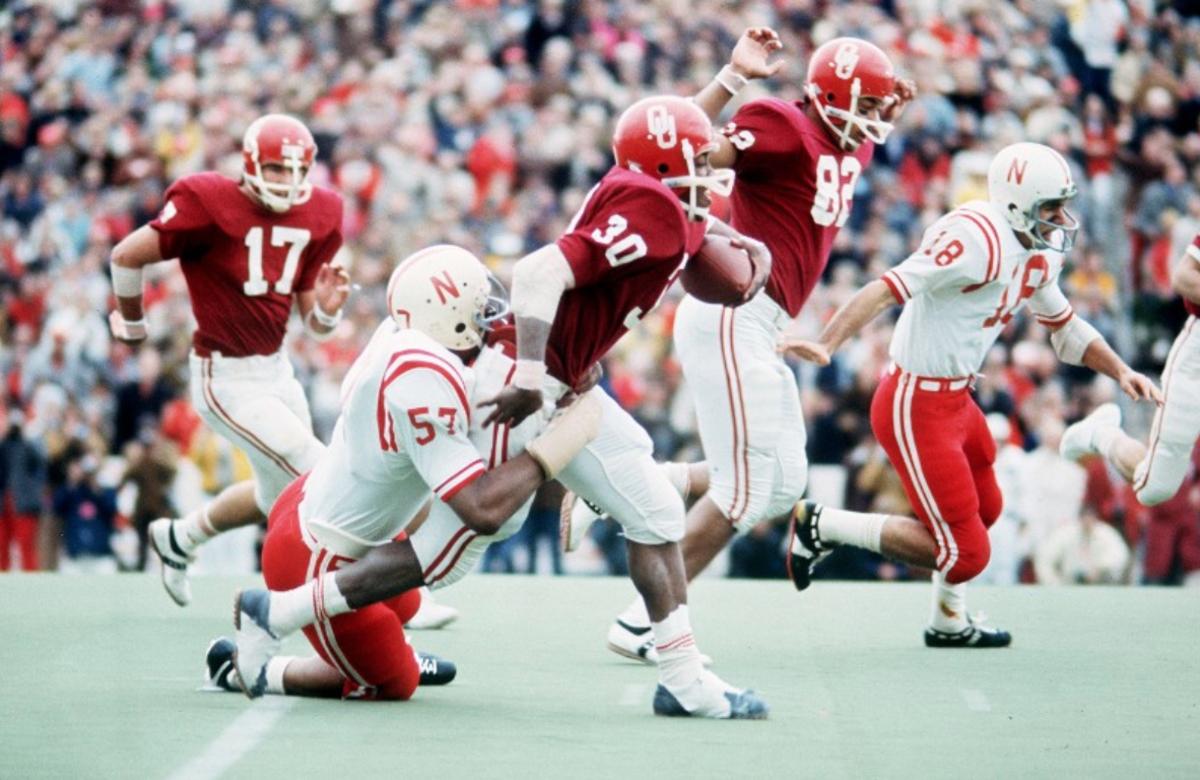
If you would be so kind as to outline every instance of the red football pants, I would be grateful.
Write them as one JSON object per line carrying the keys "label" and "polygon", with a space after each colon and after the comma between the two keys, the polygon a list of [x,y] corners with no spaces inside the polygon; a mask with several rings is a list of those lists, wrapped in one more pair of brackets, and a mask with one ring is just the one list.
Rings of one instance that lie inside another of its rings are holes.
{"label": "red football pants", "polygon": [[5,496],[3,511],[0,514],[0,571],[8,571],[11,564],[10,546],[15,541],[20,553],[22,570],[27,571],[38,571],[37,537],[38,529],[38,516],[31,514],[19,514],[13,511],[11,496]]}
{"label": "red football pants", "polygon": [[968,581],[980,573],[988,563],[990,551],[987,529],[998,519],[1002,508],[1002,497],[993,469],[997,450],[982,413],[966,388],[948,391],[920,389],[941,380],[925,380],[896,370],[884,379],[874,394],[871,410],[872,429],[901,478],[910,503],[935,540],[938,550],[936,567],[950,584]]}
{"label": "red football pants", "polygon": [[[410,699],[419,682],[419,667],[402,627],[416,612],[420,604],[420,591],[413,589],[389,600],[316,622],[302,630],[320,657],[340,672],[345,679],[343,698]],[[262,565],[265,582],[273,590],[290,590],[350,563],[353,559],[336,555],[321,547],[311,548],[301,533],[298,507],[303,495],[304,476],[287,486],[274,505],[268,521],[268,531],[263,548]]]}

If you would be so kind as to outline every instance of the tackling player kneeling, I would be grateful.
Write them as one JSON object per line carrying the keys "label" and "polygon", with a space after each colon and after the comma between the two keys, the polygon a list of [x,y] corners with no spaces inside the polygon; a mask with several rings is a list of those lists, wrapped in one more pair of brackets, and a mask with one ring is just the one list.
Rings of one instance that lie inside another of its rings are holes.
{"label": "tackling player kneeling", "polygon": [[[489,471],[471,438],[472,391],[477,378],[470,364],[482,349],[485,330],[508,310],[502,288],[473,255],[455,246],[435,246],[414,254],[397,267],[387,288],[391,319],[383,323],[349,371],[342,387],[342,409],[329,446],[310,471],[287,487],[272,509],[263,554],[263,576],[271,592],[256,589],[239,592],[236,603],[237,646],[233,661],[243,688],[252,699],[267,692],[401,700],[411,697],[421,676],[420,661],[407,642],[402,625],[417,608],[424,567],[403,530],[434,495],[475,534],[492,536],[597,433],[600,415],[594,398],[584,398],[564,410],[516,456]],[[280,638],[301,628],[318,655],[316,659],[275,658]],[[340,569],[362,559],[364,576],[348,583]]]}
{"label": "tackling player kneeling", "polygon": [[929,647],[1004,647],[1012,641],[1007,632],[975,625],[965,609],[965,583],[983,571],[991,555],[987,531],[999,516],[1003,500],[993,471],[996,449],[982,413],[969,392],[988,350],[1017,311],[1027,305],[1038,321],[1052,331],[1051,341],[1060,360],[1112,376],[1133,400],[1163,401],[1152,381],[1128,367],[1093,327],[1077,316],[1058,285],[1065,254],[1071,248],[1078,224],[1065,208],[1077,189],[1065,160],[1048,146],[1019,142],[998,151],[988,171],[988,201],[970,201],[941,218],[926,231],[920,247],[902,263],[862,289],[837,312],[816,342],[796,341],[787,348],[796,355],[824,366],[842,343],[894,302],[904,305],[889,348],[893,363],[874,394],[871,410],[872,429],[904,483],[906,494],[919,519],[851,512],[803,501],[794,512],[788,564],[796,588],[808,587],[813,566],[834,547],[845,543],[935,571],[932,618],[924,640]]}

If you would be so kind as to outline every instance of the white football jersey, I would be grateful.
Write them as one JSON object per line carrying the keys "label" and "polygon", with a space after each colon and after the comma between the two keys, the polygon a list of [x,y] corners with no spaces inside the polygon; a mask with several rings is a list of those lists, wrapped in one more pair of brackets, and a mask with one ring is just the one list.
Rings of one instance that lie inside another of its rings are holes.
{"label": "white football jersey", "polygon": [[1026,303],[1040,323],[1051,327],[1065,324],[1074,312],[1057,283],[1065,260],[1059,251],[1024,248],[997,208],[985,201],[971,201],[938,219],[925,233],[919,249],[881,277],[903,308],[890,345],[890,357],[901,369],[919,375],[943,378],[970,377],[980,369],[987,351],[1016,312]]}
{"label": "white football jersey", "polygon": [[349,371],[342,385],[342,410],[327,450],[309,474],[298,513],[309,531],[320,541],[335,549],[376,544],[393,539],[411,520],[433,494],[445,501],[485,472],[486,465],[469,437],[474,372],[451,352],[420,331],[397,328],[390,320],[383,322]]}

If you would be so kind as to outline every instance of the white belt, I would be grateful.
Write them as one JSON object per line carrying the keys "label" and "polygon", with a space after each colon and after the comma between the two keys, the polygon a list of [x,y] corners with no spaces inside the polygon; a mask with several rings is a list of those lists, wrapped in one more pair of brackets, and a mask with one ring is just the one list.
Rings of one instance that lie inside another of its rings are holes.
{"label": "white belt", "polygon": [[945,378],[920,376],[905,371],[893,363],[888,372],[900,376],[907,376],[915,380],[916,389],[929,392],[957,392],[974,386],[975,377],[957,377]]}

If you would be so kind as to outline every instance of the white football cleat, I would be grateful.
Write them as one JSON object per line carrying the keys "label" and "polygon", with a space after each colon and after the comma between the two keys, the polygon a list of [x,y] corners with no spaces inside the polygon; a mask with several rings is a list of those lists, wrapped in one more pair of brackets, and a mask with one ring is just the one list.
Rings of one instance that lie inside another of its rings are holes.
{"label": "white football cleat", "polygon": [[457,620],[460,614],[457,609],[437,602],[432,596],[428,588],[421,587],[421,603],[417,611],[409,621],[405,624],[405,628],[415,630],[434,630],[443,628]]}
{"label": "white football cleat", "polygon": [[1119,407],[1112,402],[1100,405],[1080,421],[1066,428],[1061,438],[1059,449],[1060,455],[1068,460],[1077,461],[1085,455],[1097,452],[1094,442],[1095,433],[1102,428],[1120,428],[1122,415]]}
{"label": "white football cleat", "polygon": [[147,533],[152,548],[162,562],[161,573],[162,583],[169,596],[180,606],[185,606],[190,603],[192,596],[187,570],[188,564],[195,559],[179,547],[175,537],[175,521],[169,518],[158,518],[149,524]]}
{"label": "white football cleat", "polygon": [[717,719],[767,719],[770,707],[753,691],[734,688],[709,671],[705,669],[693,683],[674,691],[660,683],[657,687],[653,702],[653,711],[657,716],[698,717]]}
{"label": "white football cleat", "polygon": [[[607,648],[618,655],[650,665],[657,665],[658,655],[650,626],[640,627],[631,625],[617,618],[610,627],[607,636]],[[700,657],[703,666],[708,667],[712,665],[712,658],[701,652]]]}
{"label": "white football cleat", "polygon": [[597,506],[568,490],[564,496],[560,509],[560,541],[563,552],[569,553],[578,549],[592,524],[603,516],[604,512]]}
{"label": "white football cleat", "polygon": [[269,662],[280,651],[281,639],[269,629],[270,596],[268,591],[261,589],[247,589],[238,592],[235,601],[234,623],[236,630],[236,647],[233,653],[233,662],[242,689],[251,700],[260,697],[266,692],[267,682],[266,673]]}

